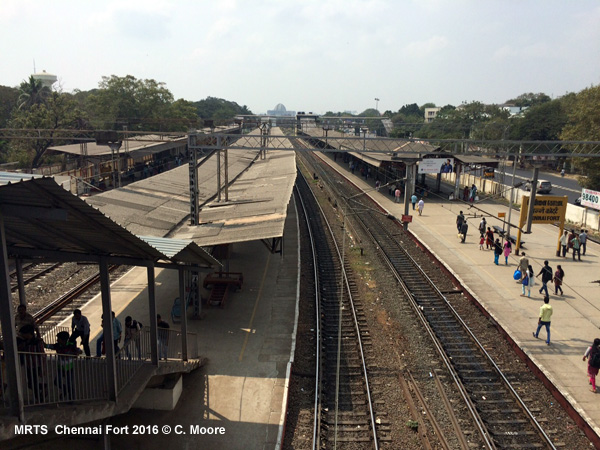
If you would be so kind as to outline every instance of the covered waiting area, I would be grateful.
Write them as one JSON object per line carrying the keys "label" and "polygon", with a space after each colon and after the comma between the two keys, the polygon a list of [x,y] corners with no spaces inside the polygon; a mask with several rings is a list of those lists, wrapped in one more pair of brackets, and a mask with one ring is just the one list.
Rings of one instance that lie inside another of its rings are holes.
{"label": "covered waiting area", "polygon": [[[82,200],[63,189],[52,178],[42,177],[15,181],[14,174],[5,176],[0,172],[0,243],[3,272],[0,283],[0,322],[2,329],[5,356],[6,376],[5,405],[12,415],[24,421],[24,407],[21,368],[17,347],[12,296],[9,278],[9,259],[14,259],[18,274],[23,260],[64,262],[73,261],[99,264],[100,275],[103,322],[107,342],[113,341],[109,268],[109,264],[116,264],[147,267],[150,326],[151,365],[158,366],[157,330],[154,279],[155,266],[179,270],[181,279],[185,271],[199,271],[210,270],[221,264],[195,243],[188,240],[146,237],[142,238],[131,233]],[[116,401],[118,396],[118,386],[114,346],[106,345],[106,373],[108,392],[106,400]],[[185,305],[182,314],[182,359],[187,361],[187,331]],[[19,289],[20,302],[25,302],[23,289]],[[19,282],[22,288],[22,277]]]}

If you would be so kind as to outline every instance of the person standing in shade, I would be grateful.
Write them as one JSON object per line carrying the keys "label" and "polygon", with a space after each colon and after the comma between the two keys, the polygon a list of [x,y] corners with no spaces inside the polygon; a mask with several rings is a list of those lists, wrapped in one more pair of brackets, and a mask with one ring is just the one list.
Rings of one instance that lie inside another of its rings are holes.
{"label": "person standing in shade", "polygon": [[158,333],[158,354],[159,360],[163,359],[166,361],[168,357],[169,329],[170,327],[168,323],[162,320],[161,315],[157,313],[157,327],[159,328]]}
{"label": "person standing in shade", "polygon": [[466,203],[467,200],[469,200],[469,186],[465,186],[465,189],[463,191],[463,199]]}
{"label": "person standing in shade", "polygon": [[75,344],[78,337],[82,338],[81,339],[81,344],[83,347],[86,356],[91,356],[89,344],[90,332],[90,325],[87,317],[82,315],[81,310],[75,309],[73,312],[73,316],[71,326],[72,333],[68,340]]}
{"label": "person standing in shade", "polygon": [[579,241],[580,239],[582,253],[581,254],[585,256],[586,252],[587,234],[587,230],[581,230],[581,232],[579,236]]}
{"label": "person standing in shade", "polygon": [[505,265],[508,265],[508,258],[510,254],[512,251],[512,246],[510,240],[506,240],[503,247],[503,252],[505,259]]}
{"label": "person standing in shade", "polygon": [[459,214],[456,219],[457,230],[459,233],[461,228],[463,221],[464,223],[465,218],[463,214],[463,211],[460,211]]}
{"label": "person standing in shade", "polygon": [[401,193],[401,191],[399,187],[397,187],[395,191],[395,201],[396,203],[400,203]]}
{"label": "person standing in shade", "polygon": [[14,317],[15,327],[17,331],[17,335],[19,333],[21,328],[22,328],[26,325],[31,325],[34,329],[34,333],[37,338],[41,338],[40,330],[33,316],[29,313],[27,311],[26,305],[20,304],[17,308],[17,313]]}
{"label": "person standing in shade", "polygon": [[575,255],[577,254],[579,262],[581,259],[581,243],[578,235],[575,234],[572,240],[571,241],[573,252],[573,260],[575,260]]}
{"label": "person standing in shade", "polygon": [[549,265],[547,260],[544,261],[544,265],[536,277],[542,276],[542,287],[540,288],[539,293],[542,294],[542,291],[545,291],[545,294],[548,298],[549,294],[547,284],[548,282],[552,282],[553,278],[553,270]]}
{"label": "person standing in shade", "polygon": [[534,338],[538,338],[542,326],[546,326],[547,336],[546,344],[550,345],[550,328],[552,312],[552,307],[549,303],[549,297],[547,294],[544,298],[544,304],[540,308],[540,313],[538,321],[538,325],[536,330],[533,334]]}
{"label": "person standing in shade", "polygon": [[421,216],[423,211],[424,205],[424,200],[421,198],[418,203],[417,206],[418,211],[419,215],[420,216]]}
{"label": "person standing in shade", "polygon": [[502,246],[500,241],[499,238],[496,238],[494,245],[494,262],[497,266],[498,265],[499,257],[502,253]]}
{"label": "person standing in shade", "polygon": [[414,192],[413,195],[411,197],[412,208],[414,211],[418,200],[418,198]]}
{"label": "person standing in shade", "polygon": [[566,255],[568,251],[569,244],[568,235],[568,231],[565,230],[559,241],[562,249],[562,257],[566,257]]}
{"label": "person standing in shade", "polygon": [[565,274],[562,268],[561,269],[561,265],[557,265],[557,269],[555,273],[554,274],[554,279],[553,279],[555,287],[555,295],[558,295],[558,291],[560,291],[560,295],[562,296],[564,294],[561,286],[563,282]]}
{"label": "person standing in shade", "polygon": [[592,386],[590,390],[596,394],[596,377],[598,373],[599,367],[595,367],[597,364],[597,358],[596,354],[600,353],[600,339],[596,337],[590,347],[588,347],[583,357],[583,361],[588,360],[588,365],[587,370],[589,379],[589,383]]}
{"label": "person standing in shade", "polygon": [[468,223],[466,219],[465,219],[462,224],[460,229],[461,239],[461,243],[465,243],[466,238],[468,229]]}

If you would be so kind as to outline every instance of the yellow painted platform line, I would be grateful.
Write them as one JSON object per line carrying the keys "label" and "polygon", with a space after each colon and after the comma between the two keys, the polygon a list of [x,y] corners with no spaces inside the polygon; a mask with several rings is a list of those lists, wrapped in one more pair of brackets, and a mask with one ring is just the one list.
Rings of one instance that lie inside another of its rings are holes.
{"label": "yellow painted platform line", "polygon": [[249,325],[246,330],[248,331],[245,338],[238,360],[241,362],[243,358],[243,355],[249,339],[250,334],[253,334],[252,328],[253,322],[262,293],[268,270],[271,254],[270,252],[269,252],[263,275],[255,302]]}

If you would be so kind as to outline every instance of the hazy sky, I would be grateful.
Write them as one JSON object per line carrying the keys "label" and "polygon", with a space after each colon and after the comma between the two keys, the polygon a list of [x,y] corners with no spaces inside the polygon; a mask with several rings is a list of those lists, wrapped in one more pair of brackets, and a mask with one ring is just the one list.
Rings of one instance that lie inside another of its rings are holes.
{"label": "hazy sky", "polygon": [[163,0],[55,0],[0,0],[0,85],[17,86],[36,69],[58,75],[64,91],[87,90],[97,87],[102,76],[127,75],[164,82],[176,98],[196,101],[213,95],[248,106],[254,113],[263,113],[282,102],[288,110],[317,112],[352,110],[359,112],[376,106],[375,97],[379,98],[379,111],[398,110],[403,104],[432,102],[439,106],[469,102],[500,103],[526,92],[543,92],[555,98],[600,83],[600,3],[596,0],[283,0]]}

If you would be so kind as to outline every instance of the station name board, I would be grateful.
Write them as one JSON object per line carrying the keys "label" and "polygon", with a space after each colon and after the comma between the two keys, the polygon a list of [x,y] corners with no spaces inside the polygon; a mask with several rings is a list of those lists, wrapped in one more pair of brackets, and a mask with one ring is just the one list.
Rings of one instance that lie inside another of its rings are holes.
{"label": "station name board", "polygon": [[[533,211],[532,223],[541,224],[554,223],[563,221],[565,216],[568,200],[567,196],[540,196],[535,199]],[[523,196],[521,204],[521,217],[526,218],[529,205],[529,196]]]}

